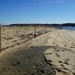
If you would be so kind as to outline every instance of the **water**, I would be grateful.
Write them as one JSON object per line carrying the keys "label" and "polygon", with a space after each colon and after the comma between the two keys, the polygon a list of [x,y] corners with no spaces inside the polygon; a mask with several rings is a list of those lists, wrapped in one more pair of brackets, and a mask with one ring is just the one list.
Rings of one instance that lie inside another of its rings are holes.
{"label": "water", "polygon": [[71,30],[75,30],[75,27],[68,26],[70,27],[62,27],[62,29]]}

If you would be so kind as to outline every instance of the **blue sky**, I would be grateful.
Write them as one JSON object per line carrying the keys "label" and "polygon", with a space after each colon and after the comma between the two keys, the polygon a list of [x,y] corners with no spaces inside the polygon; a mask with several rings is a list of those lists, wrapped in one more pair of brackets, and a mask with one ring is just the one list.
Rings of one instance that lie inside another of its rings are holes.
{"label": "blue sky", "polygon": [[0,23],[6,24],[19,23],[68,23],[66,22],[72,23],[70,22],[74,23],[75,21],[75,0],[0,0]]}

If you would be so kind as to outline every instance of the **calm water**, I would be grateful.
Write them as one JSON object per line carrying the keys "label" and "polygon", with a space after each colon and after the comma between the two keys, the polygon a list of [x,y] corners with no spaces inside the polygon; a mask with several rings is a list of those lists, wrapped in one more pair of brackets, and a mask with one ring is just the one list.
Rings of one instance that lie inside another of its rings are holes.
{"label": "calm water", "polygon": [[69,27],[71,26],[67,27],[62,27],[62,29],[71,30],[75,30],[75,27]]}

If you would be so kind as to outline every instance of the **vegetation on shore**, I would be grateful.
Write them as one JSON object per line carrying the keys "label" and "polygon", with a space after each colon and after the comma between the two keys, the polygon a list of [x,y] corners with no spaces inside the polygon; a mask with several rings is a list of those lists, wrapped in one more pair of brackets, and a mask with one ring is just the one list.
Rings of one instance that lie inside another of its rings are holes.
{"label": "vegetation on shore", "polygon": [[17,24],[19,23],[15,24],[3,25],[1,26],[36,26],[34,25],[39,26],[70,26],[75,27],[75,23],[69,23],[57,24],[56,23],[52,24],[45,24],[37,23],[25,24]]}

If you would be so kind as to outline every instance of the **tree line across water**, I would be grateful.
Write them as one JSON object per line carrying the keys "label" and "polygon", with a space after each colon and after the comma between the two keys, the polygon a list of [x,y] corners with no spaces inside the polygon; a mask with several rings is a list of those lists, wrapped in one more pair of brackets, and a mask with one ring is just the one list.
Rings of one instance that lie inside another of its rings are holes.
{"label": "tree line across water", "polygon": [[75,23],[68,23],[58,24],[54,23],[56,24],[45,24],[37,23],[39,24],[34,23],[36,24],[15,24],[3,25],[1,26],[70,26],[75,27]]}

